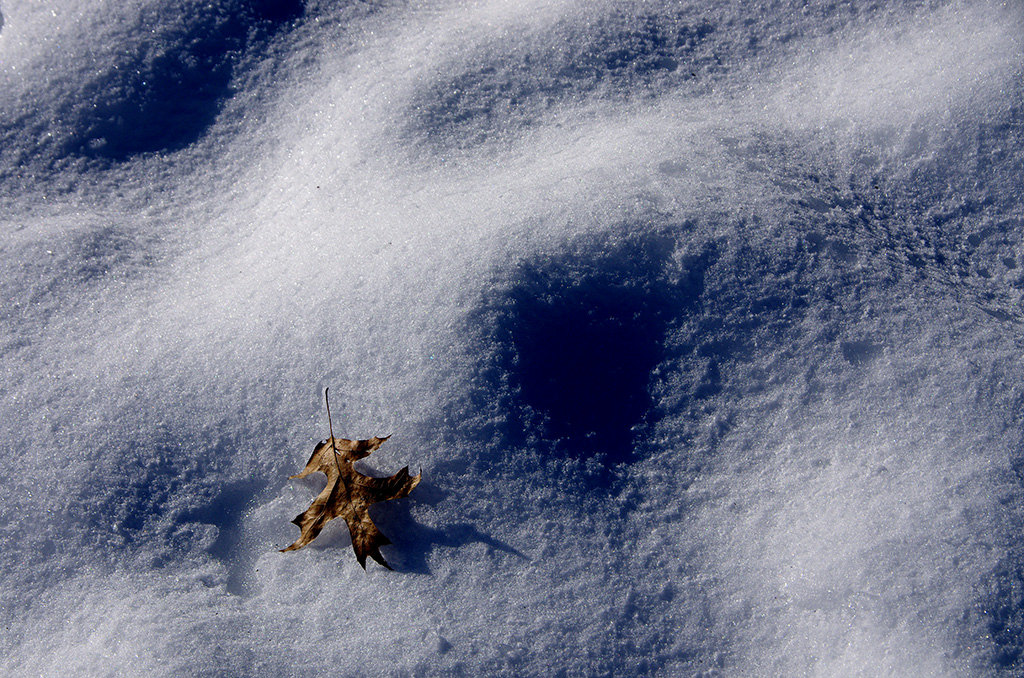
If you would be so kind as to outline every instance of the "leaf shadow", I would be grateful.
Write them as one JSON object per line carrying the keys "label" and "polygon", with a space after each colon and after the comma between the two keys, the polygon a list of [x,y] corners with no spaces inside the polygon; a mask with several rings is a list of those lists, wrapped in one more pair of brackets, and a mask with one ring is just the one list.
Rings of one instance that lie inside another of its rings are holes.
{"label": "leaf shadow", "polygon": [[[500,551],[529,561],[527,556],[510,545],[481,531],[477,526],[471,523],[453,523],[437,527],[432,527],[415,521],[411,514],[410,506],[395,506],[394,511],[385,519],[382,515],[379,525],[388,525],[393,522],[397,528],[400,524],[402,529],[394,530],[391,547],[384,547],[385,557],[395,571],[412,574],[428,575],[432,573],[428,563],[429,557],[438,546],[455,549],[475,543],[482,543],[492,550]],[[389,534],[391,532],[382,527]]]}
{"label": "leaf shadow", "polygon": [[429,557],[437,547],[456,549],[475,543],[485,544],[490,550],[503,552],[527,560],[527,556],[510,545],[480,530],[476,525],[469,522],[452,523],[435,527],[416,521],[411,510],[417,505],[434,506],[446,500],[451,494],[432,482],[423,481],[417,489],[416,494],[410,497],[413,501],[401,500],[375,506],[374,519],[380,529],[392,539],[392,544],[384,548],[385,557],[395,571],[413,574],[430,575],[431,570],[428,564]]}

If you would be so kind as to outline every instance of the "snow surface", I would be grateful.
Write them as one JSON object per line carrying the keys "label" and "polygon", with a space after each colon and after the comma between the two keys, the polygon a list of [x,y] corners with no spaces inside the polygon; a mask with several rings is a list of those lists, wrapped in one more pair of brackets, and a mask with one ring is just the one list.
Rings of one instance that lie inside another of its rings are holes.
{"label": "snow surface", "polygon": [[[1020,359],[1024,313],[1024,11],[1017,2],[766,0],[762,2],[378,2],[234,0],[0,0],[0,370],[0,673],[7,675],[525,675],[980,676],[1024,673],[1024,371]],[[395,434],[362,468],[378,474],[422,468],[424,481],[410,497],[374,507],[395,572],[356,565],[344,526],[332,524],[310,548],[282,555],[319,483],[289,480],[327,431],[322,391],[331,386],[336,433],[349,437]]]}

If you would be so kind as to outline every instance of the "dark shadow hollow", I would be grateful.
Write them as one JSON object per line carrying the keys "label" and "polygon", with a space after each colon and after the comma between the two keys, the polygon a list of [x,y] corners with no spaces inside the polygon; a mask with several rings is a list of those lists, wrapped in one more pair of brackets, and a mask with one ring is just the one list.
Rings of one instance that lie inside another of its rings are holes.
{"label": "dark shadow hollow", "polygon": [[232,95],[231,79],[242,54],[303,14],[303,0],[236,0],[216,3],[183,2],[181,7],[159,7],[140,18],[139,41],[124,46],[125,61],[83,85],[80,101],[70,101],[60,116],[71,124],[72,152],[119,161],[140,153],[181,149],[198,140],[214,122],[225,100]]}
{"label": "dark shadow hollow", "polygon": [[494,301],[497,311],[491,322],[492,341],[498,345],[498,363],[512,393],[509,436],[515,446],[538,437],[550,444],[550,454],[597,461],[606,469],[631,460],[635,426],[642,423],[651,404],[650,385],[653,370],[663,358],[665,336],[671,322],[697,304],[703,287],[703,265],[680,268],[674,260],[675,240],[667,234],[637,231],[593,237],[569,245],[563,253],[522,263],[515,268],[500,298]]}
{"label": "dark shadow hollow", "polygon": [[604,15],[597,13],[583,27],[572,22],[555,22],[538,35],[524,41],[503,41],[482,47],[467,69],[426,82],[409,103],[410,132],[434,144],[468,147],[487,139],[502,138],[518,128],[534,124],[551,107],[563,101],[594,94],[616,98],[627,98],[641,88],[679,85],[700,78],[716,65],[709,38],[716,30],[716,26],[685,7],[661,13],[614,11]]}
{"label": "dark shadow hollow", "polygon": [[194,521],[211,524],[218,528],[217,537],[207,550],[214,557],[228,565],[228,575],[225,585],[228,592],[237,595],[253,593],[251,583],[245,579],[258,555],[242,547],[243,535],[242,522],[246,511],[256,506],[264,485],[261,481],[253,478],[225,483],[212,501],[201,508],[183,513],[178,522]]}
{"label": "dark shadow hollow", "polygon": [[[94,463],[79,469],[83,480],[69,496],[64,512],[71,530],[79,535],[83,546],[97,556],[120,562],[130,556],[143,556],[151,568],[186,567],[212,557],[225,564],[227,591],[241,596],[254,592],[253,566],[260,554],[251,534],[246,531],[246,512],[277,495],[284,480],[278,464],[262,465],[256,453],[250,454],[254,440],[265,440],[262,430],[242,429],[234,419],[224,419],[211,426],[196,426],[197,413],[179,408],[173,420],[152,426],[141,412],[128,407],[124,413],[126,428],[105,442]],[[143,401],[142,409],[170,412],[175,408]]]}

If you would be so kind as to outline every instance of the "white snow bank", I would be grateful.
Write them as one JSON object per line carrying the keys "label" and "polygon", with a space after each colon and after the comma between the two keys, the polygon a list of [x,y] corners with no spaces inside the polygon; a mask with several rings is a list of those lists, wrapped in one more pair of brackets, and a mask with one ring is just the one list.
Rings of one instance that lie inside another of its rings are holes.
{"label": "white snow bank", "polygon": [[[451,3],[367,8],[313,0],[275,13],[265,3],[224,0],[200,17],[193,2],[75,3],[53,13],[5,2],[0,42],[2,164],[3,381],[0,385],[0,585],[3,670],[18,675],[341,674],[714,675],[975,675],[1020,669],[1019,528],[1021,245],[1020,164],[1020,12],[979,4],[881,6],[860,12],[823,3],[681,5]],[[277,553],[296,536],[291,521],[321,486],[288,479],[326,432],[320,393],[330,385],[338,436],[395,435],[365,463],[373,473],[422,468],[425,480],[409,498],[375,507],[395,572],[357,567],[340,524],[299,553]]]}

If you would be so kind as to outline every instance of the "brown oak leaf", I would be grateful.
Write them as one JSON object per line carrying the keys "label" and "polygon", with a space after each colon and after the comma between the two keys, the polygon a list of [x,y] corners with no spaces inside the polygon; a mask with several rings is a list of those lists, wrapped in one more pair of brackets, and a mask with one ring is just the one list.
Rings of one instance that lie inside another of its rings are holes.
{"label": "brown oak leaf", "polygon": [[327,522],[336,517],[344,518],[349,528],[353,550],[360,565],[365,569],[365,562],[368,555],[388,569],[392,569],[382,557],[379,548],[392,542],[371,521],[368,509],[371,504],[407,496],[420,483],[421,473],[410,477],[407,466],[389,478],[377,478],[364,475],[354,469],[353,462],[367,456],[391,436],[359,440],[335,439],[321,441],[315,448],[305,468],[290,478],[302,478],[320,470],[328,477],[327,485],[307,509],[292,521],[301,528],[301,535],[294,543],[281,551],[292,551],[303,547],[317,537]]}

